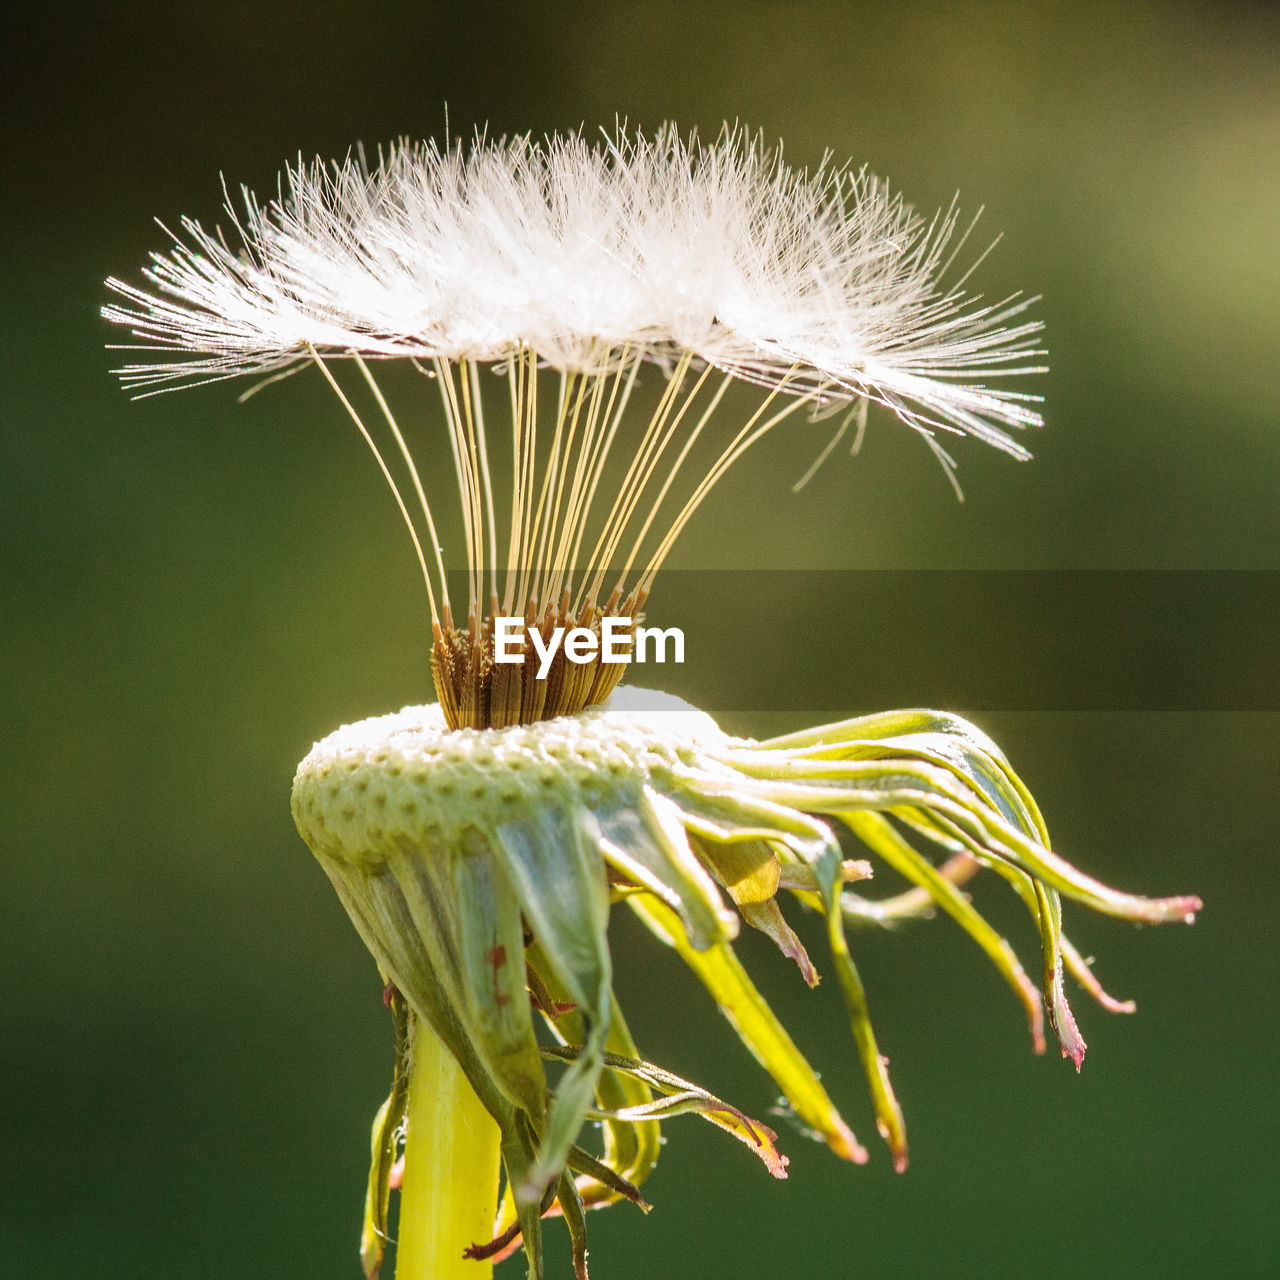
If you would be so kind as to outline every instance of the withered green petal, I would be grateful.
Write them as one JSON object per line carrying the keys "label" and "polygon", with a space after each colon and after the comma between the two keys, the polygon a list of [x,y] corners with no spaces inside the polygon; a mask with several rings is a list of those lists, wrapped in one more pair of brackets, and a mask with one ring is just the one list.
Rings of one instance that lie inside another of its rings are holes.
{"label": "withered green petal", "polygon": [[539,1123],[543,1120],[546,1080],[538,1050],[527,988],[522,919],[519,905],[496,860],[490,841],[473,827],[465,832],[451,879],[458,915],[457,943],[462,979],[461,986],[470,1025],[504,1091]]}
{"label": "withered green petal", "polygon": [[1037,1053],[1044,1052],[1043,1008],[1038,991],[1028,977],[1008,941],[999,936],[954,884],[906,841],[883,815],[865,811],[844,813],[840,816],[858,837],[905,877],[926,890],[933,901],[955,919],[984,951],[1021,1000],[1026,1011],[1034,1048]]}
{"label": "withered green petal", "polygon": [[839,1114],[816,1075],[746,973],[728,943],[700,951],[693,948],[676,915],[662,903],[646,893],[629,896],[627,904],[660,940],[673,947],[700,979],[744,1043],[786,1095],[799,1117],[826,1140],[831,1149],[843,1158],[862,1164],[868,1156]]}
{"label": "withered green petal", "polygon": [[557,1197],[570,1234],[573,1264],[576,1280],[588,1280],[586,1233],[584,1205],[571,1173],[566,1169],[557,1180]]}
{"label": "withered green petal", "polygon": [[518,896],[526,917],[543,950],[549,966],[571,996],[585,1022],[584,1055],[568,1069],[559,1082],[535,1163],[524,1184],[515,1184],[516,1203],[537,1201],[556,1176],[592,1102],[609,1030],[611,963],[606,938],[609,898],[604,868],[580,814],[549,806],[530,811],[523,819],[498,825],[495,851]]}
{"label": "withered green petal", "polygon": [[1136,1003],[1132,1000],[1120,1000],[1110,995],[1103,987],[1092,971],[1090,964],[1079,952],[1064,934],[1060,937],[1064,964],[1069,971],[1099,1005],[1113,1013],[1132,1013],[1136,1011]]}
{"label": "withered green petal", "polygon": [[808,986],[812,988],[818,986],[819,976],[804,946],[785,918],[775,898],[770,898],[762,902],[748,902],[738,905],[744,918],[752,927],[768,936],[783,954],[795,963]]}
{"label": "withered green petal", "polygon": [[384,867],[365,870],[358,867],[332,864],[326,868],[360,934],[386,976],[394,983],[416,1015],[423,1018],[453,1053],[482,1102],[500,1126],[511,1123],[512,1105],[492,1080],[482,1052],[464,1018],[434,966],[435,960],[419,931],[397,879]]}
{"label": "withered green petal", "polygon": [[[593,1118],[637,1123],[684,1114],[696,1114],[732,1134],[751,1148],[776,1178],[785,1178],[788,1161],[776,1148],[777,1135],[773,1130],[693,1083],[642,1060],[607,1053],[605,1060],[607,1068],[621,1075],[651,1084],[664,1095],[643,1105],[613,1111],[597,1110],[591,1113]],[[574,1046],[561,1046],[556,1048],[544,1048],[544,1054],[571,1062],[579,1052]]]}
{"label": "withered green petal", "polygon": [[[649,1174],[660,1153],[660,1130],[657,1122],[617,1123],[606,1121],[604,1129],[605,1159],[620,1176],[637,1186]],[[597,1081],[596,1098],[601,1108],[618,1110],[645,1105],[653,1099],[648,1086],[633,1076],[615,1071],[606,1065]],[[611,996],[609,1031],[606,1046],[605,1063],[612,1056],[634,1060],[640,1057],[616,998]],[[586,1039],[585,1023],[575,1005],[548,1022],[553,1033],[562,1044],[581,1045]],[[528,947],[530,962],[538,972],[549,972],[550,967],[536,938]],[[568,992],[551,973],[546,980],[551,996],[567,1002]],[[586,1202],[591,1205],[616,1197],[596,1194],[602,1189],[579,1186]]]}
{"label": "withered green petal", "polygon": [[398,1136],[406,1119],[409,1091],[409,1058],[411,1039],[410,1027],[411,1013],[402,994],[392,988],[388,1001],[394,1020],[396,1046],[392,1090],[376,1114],[371,1133],[371,1167],[368,1181],[360,1251],[362,1266],[367,1280],[377,1280],[387,1241],[391,1172],[397,1156]]}
{"label": "withered green petal", "polygon": [[737,918],[726,908],[713,882],[689,846],[678,807],[650,787],[643,787],[623,802],[592,811],[599,826],[600,851],[611,865],[677,909],[694,944],[701,949],[737,935]]}
{"label": "withered green petal", "polygon": [[844,931],[843,917],[838,898],[833,896],[827,910],[828,938],[833,960],[850,1019],[855,1042],[870,1088],[879,1131],[890,1147],[896,1172],[904,1172],[908,1162],[908,1150],[904,1119],[889,1077],[887,1059],[880,1053],[871,1023],[865,989],[848,947]]}

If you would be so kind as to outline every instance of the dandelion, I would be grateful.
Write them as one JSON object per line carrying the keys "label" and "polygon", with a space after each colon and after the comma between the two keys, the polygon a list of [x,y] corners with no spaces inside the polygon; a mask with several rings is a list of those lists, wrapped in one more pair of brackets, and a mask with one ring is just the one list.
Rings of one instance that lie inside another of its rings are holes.
{"label": "dandelion", "polygon": [[[139,287],[112,279],[107,318],[128,327],[145,353],[120,373],[141,394],[245,375],[264,383],[313,366],[371,449],[409,530],[424,583],[437,702],[344,727],[314,747],[294,779],[293,816],[381,970],[399,1041],[391,1094],[376,1117],[361,1256],[371,1277],[383,1261],[391,1189],[401,1182],[398,1275],[471,1278],[520,1245],[539,1276],[543,1217],[565,1217],[578,1276],[586,1276],[585,1210],[625,1200],[647,1209],[639,1188],[658,1156],[660,1123],[692,1112],[746,1143],[779,1178],[788,1164],[768,1126],[641,1055],[613,994],[607,924],[613,907],[628,908],[690,967],[807,1127],[845,1160],[868,1159],[814,1071],[753,984],[732,947],[743,924],[767,935],[811,987],[819,976],[783,905],[817,913],[882,1133],[898,1170],[907,1166],[907,1137],[845,929],[943,910],[974,938],[1021,1001],[1038,1051],[1045,1010],[1064,1054],[1079,1067],[1085,1048],[1064,993],[1064,969],[1109,1009],[1133,1008],[1107,995],[1061,929],[1061,896],[1129,921],[1192,920],[1196,898],[1139,898],[1099,884],[1056,855],[1034,802],[995,744],[963,719],[927,710],[868,716],[762,742],[733,737],[679,699],[624,687],[612,627],[630,641],[673,544],[741,454],[797,413],[840,418],[830,449],[878,403],[921,436],[950,472],[945,437],[968,434],[1023,459],[1014,430],[1040,425],[1034,396],[1006,384],[1038,369],[1040,327],[1019,295],[992,304],[969,294],[957,262],[971,232],[954,207],[926,220],[868,173],[830,164],[797,172],[757,138],[728,127],[711,146],[667,128],[655,136],[567,137],[392,146],[371,167],[362,156],[287,169],[275,201],[227,203],[233,237],[186,220]],[[436,486],[423,481],[410,440],[424,430],[442,430],[453,458],[467,575],[466,603],[451,599]],[[961,889],[980,866],[1005,878],[1027,907],[1043,953],[1038,985]],[[393,403],[374,370],[393,359],[414,369],[440,412],[424,413],[420,396]],[[871,852],[914,886],[892,898],[865,897],[871,864],[856,853]],[[755,408],[726,431],[726,395],[736,382],[757,387]],[[646,374],[660,383],[656,404],[640,410]]]}

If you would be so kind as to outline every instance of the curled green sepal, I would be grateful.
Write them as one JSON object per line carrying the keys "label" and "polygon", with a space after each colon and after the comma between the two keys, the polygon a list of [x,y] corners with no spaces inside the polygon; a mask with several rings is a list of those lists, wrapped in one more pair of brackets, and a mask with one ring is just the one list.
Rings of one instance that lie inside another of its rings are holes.
{"label": "curled green sepal", "polygon": [[539,1204],[547,1187],[555,1182],[593,1099],[609,1029],[611,990],[611,961],[606,939],[609,898],[607,878],[590,834],[574,814],[557,806],[532,810],[524,818],[498,826],[494,849],[524,908],[525,915],[552,972],[580,1013],[585,1026],[584,1052],[561,1079],[533,1165],[522,1182],[513,1181],[517,1205]]}
{"label": "curled green sepal", "polygon": [[859,838],[906,878],[926,891],[932,900],[952,917],[979,945],[1018,996],[1025,1009],[1035,1052],[1044,1053],[1043,1008],[1039,992],[1027,975],[1009,943],[996,932],[952,881],[922,855],[880,814],[865,811],[842,814],[842,819]]}
{"label": "curled green sepal", "polygon": [[583,1202],[570,1169],[564,1169],[557,1180],[557,1198],[570,1234],[573,1264],[576,1280],[588,1280],[585,1212]]}
{"label": "curled green sepal", "polygon": [[836,1109],[818,1077],[750,979],[729,944],[722,943],[700,952],[692,946],[676,914],[650,894],[639,893],[627,896],[627,904],[659,939],[675,949],[685,963],[695,972],[744,1043],[785,1094],[798,1116],[842,1158],[862,1164],[869,1158]]}
{"label": "curled green sepal", "polygon": [[905,1122],[888,1074],[888,1060],[879,1050],[871,1022],[865,989],[848,946],[840,900],[841,866],[839,848],[832,840],[809,864],[817,878],[818,892],[827,922],[828,943],[848,1014],[855,1043],[871,1093],[879,1132],[889,1146],[897,1173],[905,1171],[908,1160]]}
{"label": "curled green sepal", "polygon": [[[650,1173],[662,1148],[658,1121],[624,1123],[605,1120],[603,1130],[605,1163],[628,1186],[638,1186]],[[619,1111],[651,1102],[653,1094],[643,1081],[605,1066],[596,1085],[596,1102],[601,1109]],[[636,1059],[640,1056],[616,998],[611,993],[609,1030],[606,1042],[607,1053],[625,1059]],[[553,1017],[547,1016],[548,1027],[562,1044],[582,1045],[586,1037],[585,1024],[575,1004]],[[552,998],[566,1004],[568,993],[558,983],[536,938],[526,951],[532,973],[549,973],[543,984]],[[595,1187],[588,1181],[578,1183],[586,1207],[593,1208],[620,1199],[613,1180],[597,1177]],[[624,1198],[635,1199],[624,1191]]]}
{"label": "curled green sepal", "polygon": [[407,1114],[411,1035],[409,1006],[395,987],[389,987],[388,1000],[395,1024],[395,1061],[392,1089],[375,1116],[371,1137],[371,1164],[366,1195],[360,1252],[362,1267],[367,1280],[377,1280],[388,1239],[388,1217],[392,1170],[396,1160],[399,1140]]}
{"label": "curled green sepal", "polygon": [[739,921],[726,907],[714,883],[691,848],[679,807],[651,787],[642,787],[623,804],[597,809],[593,817],[598,825],[597,846],[607,861],[631,881],[656,895],[679,913],[685,930],[698,950],[736,936]]}
{"label": "curled green sepal", "polygon": [[[637,1188],[654,1167],[662,1146],[658,1120],[623,1120],[605,1118],[603,1124],[604,1151],[602,1160],[573,1145],[566,1159],[567,1167],[579,1176],[574,1183],[586,1209],[595,1209],[626,1199],[646,1213],[651,1209]],[[547,1024],[562,1043],[581,1043],[585,1036],[585,1025],[576,1007],[566,1000],[568,994],[553,973],[536,938],[526,950],[531,974],[544,989],[548,1002],[562,1006],[554,1016],[547,1012]],[[653,1092],[643,1080],[605,1066],[596,1084],[596,1100],[602,1111],[621,1111],[653,1102]],[[492,1255],[499,1261],[519,1245],[521,1232],[513,1189],[509,1178],[495,1228],[498,1250]],[[606,1045],[612,1055],[628,1061],[639,1056],[615,997],[611,997],[610,1025]],[[550,1216],[563,1211],[558,1201],[546,1210]]]}
{"label": "curled green sepal", "polygon": [[[754,1151],[774,1177],[784,1179],[789,1161],[777,1148],[777,1135],[773,1130],[695,1084],[644,1060],[606,1053],[604,1059],[606,1067],[640,1081],[657,1091],[660,1096],[645,1103],[611,1110],[595,1109],[588,1113],[589,1118],[628,1123],[642,1123],[660,1120],[683,1114],[697,1114],[737,1138]],[[570,1062],[576,1060],[580,1052],[574,1045],[542,1046],[544,1056]]]}

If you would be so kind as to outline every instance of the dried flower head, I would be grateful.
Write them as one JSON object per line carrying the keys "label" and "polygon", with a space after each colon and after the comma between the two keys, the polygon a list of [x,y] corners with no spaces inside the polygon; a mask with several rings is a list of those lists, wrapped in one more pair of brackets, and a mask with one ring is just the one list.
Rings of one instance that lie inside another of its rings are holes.
{"label": "dried flower head", "polygon": [[[764,742],[729,737],[706,715],[664,695],[615,689],[626,667],[604,651],[580,663],[549,645],[573,624],[600,638],[609,616],[637,624],[673,542],[737,458],[796,411],[842,414],[840,433],[876,401],[923,435],[949,468],[938,433],[968,434],[1025,458],[1008,429],[1039,424],[1032,397],[991,381],[1033,371],[1039,327],[1016,296],[993,305],[969,296],[952,267],[966,240],[954,208],[925,220],[868,174],[828,165],[797,173],[754,138],[730,128],[711,146],[666,129],[651,138],[618,134],[593,147],[579,136],[391,147],[371,169],[362,157],[287,170],[279,198],[264,207],[246,191],[235,243],[190,221],[147,271],[148,288],[110,281],[122,301],[105,309],[151,353],[121,375],[142,391],[315,365],[373,451],[413,538],[428,598],[437,704],[349,725],[318,744],[298,768],[293,815],[381,969],[403,1041],[429,1030],[447,1046],[500,1131],[507,1192],[491,1242],[475,1241],[470,1257],[497,1257],[522,1243],[538,1275],[542,1215],[563,1212],[585,1276],[584,1209],[625,1199],[643,1205],[638,1187],[657,1158],[659,1121],[694,1111],[749,1144],[779,1178],[787,1164],[767,1126],[641,1056],[616,1004],[606,929],[612,904],[624,903],[694,971],[806,1125],[846,1160],[867,1159],[812,1069],[752,983],[731,946],[743,922],[769,936],[812,987],[819,973],[782,909],[787,901],[819,914],[883,1137],[904,1169],[907,1138],[845,932],[847,923],[885,923],[940,906],[976,940],[1023,1002],[1037,1051],[1043,1048],[1042,1009],[1077,1067],[1085,1051],[1062,988],[1064,967],[1108,1008],[1131,1008],[1106,995],[1061,930],[1060,894],[1126,920],[1191,920],[1196,898],[1137,898],[1100,885],[1055,855],[1036,805],[993,742],[964,720],[927,710],[871,716]],[[468,579],[465,616],[455,616],[434,509],[403,428],[371,366],[392,357],[407,360],[436,392],[457,478]],[[959,887],[982,865],[1008,880],[1031,914],[1043,955],[1038,987]],[[395,1086],[377,1121],[363,1254],[370,1275],[381,1261],[389,1189],[409,1095],[400,1055]],[[847,887],[871,876],[871,864],[842,852],[833,819],[916,887],[876,902]],[[744,424],[723,432],[724,398],[734,381],[760,388]],[[524,620],[513,661],[500,661],[498,618]],[[662,378],[656,406],[630,408],[645,368]],[[585,1122],[603,1122],[603,1150],[579,1145]]]}

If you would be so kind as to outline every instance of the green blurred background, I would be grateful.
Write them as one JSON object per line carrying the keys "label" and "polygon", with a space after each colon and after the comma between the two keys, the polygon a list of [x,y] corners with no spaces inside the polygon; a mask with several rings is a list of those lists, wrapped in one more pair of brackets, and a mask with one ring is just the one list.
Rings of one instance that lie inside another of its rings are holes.
{"label": "green blurred background", "polygon": [[[826,436],[806,426],[744,463],[680,547],[680,564],[785,568],[1280,568],[1280,233],[1280,23],[1265,5],[627,3],[614,6],[318,3],[39,6],[7,19],[0,479],[0,717],[6,750],[0,801],[0,1276],[34,1280],[154,1276],[354,1278],[369,1122],[390,1074],[390,1031],[372,965],[292,827],[287,798],[295,760],[335,725],[428,696],[420,586],[391,502],[318,379],[300,378],[238,406],[228,386],[131,404],[110,378],[101,279],[136,271],[162,237],[151,218],[218,217],[218,173],[268,191],[283,160],[416,134],[464,133],[675,121],[713,134],[727,117],[761,129],[801,165],[832,152],[869,164],[926,209],[960,198],[1005,240],[981,272],[986,292],[1042,292],[1053,373],[1042,381],[1049,422],[1028,465],[961,443],[962,506],[911,433],[876,415],[860,458],[834,457],[800,498],[787,490]],[[896,1178],[880,1144],[860,1170],[787,1133],[791,1181],[775,1184],[745,1151],[694,1120],[673,1122],[647,1220],[624,1206],[589,1222],[596,1277],[1262,1275],[1277,1264],[1276,810],[1280,717],[1272,713],[1014,713],[956,704],[1000,740],[1042,803],[1062,853],[1128,889],[1201,892],[1209,904],[1194,929],[1139,930],[1073,910],[1067,923],[1110,986],[1141,1005],[1128,1019],[1076,1002],[1090,1052],[1083,1074],[1030,1054],[1019,1009],[969,943],[945,921],[859,939],[859,952],[912,1136],[912,1169]],[[648,1054],[759,1115],[774,1092],[678,964],[620,921],[615,940],[623,999]],[[810,996],[785,964],[748,942],[746,958],[863,1138],[875,1137],[832,984]],[[796,670],[829,664],[832,716],[880,706],[853,653],[831,661],[832,604],[799,595],[761,603],[761,630],[789,627]],[[1003,894],[981,898],[1029,956],[1036,942]],[[741,713],[732,727],[762,733],[807,717]],[[565,1275],[568,1252],[553,1229],[552,1275]]]}

